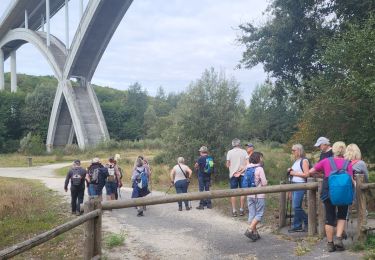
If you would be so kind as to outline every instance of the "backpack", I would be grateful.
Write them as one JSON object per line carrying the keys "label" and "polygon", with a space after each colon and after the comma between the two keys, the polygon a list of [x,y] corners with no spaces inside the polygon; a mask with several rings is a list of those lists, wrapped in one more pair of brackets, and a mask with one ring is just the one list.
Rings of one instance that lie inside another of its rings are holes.
{"label": "backpack", "polygon": [[106,169],[108,169],[108,173],[109,175],[107,181],[110,182],[114,182],[116,181],[116,177],[115,170],[114,166],[110,166]]}
{"label": "backpack", "polygon": [[255,178],[255,169],[260,166],[256,166],[254,167],[248,167],[245,172],[243,177],[241,179],[241,188],[245,188],[256,187]]}
{"label": "backpack", "polygon": [[332,157],[328,157],[331,167],[331,172],[328,178],[329,197],[331,201],[332,205],[338,206],[342,206],[351,205],[353,200],[354,194],[353,189],[352,178],[349,174],[347,170],[350,162],[346,160],[345,161],[342,169],[338,170],[335,163],[334,159]]}
{"label": "backpack", "polygon": [[213,172],[214,162],[212,157],[211,156],[208,156],[207,155],[206,160],[204,168],[204,173],[209,174],[211,174]]}
{"label": "backpack", "polygon": [[139,171],[138,169],[136,170],[139,174],[136,180],[138,188],[143,189],[148,187],[148,178],[146,174],[145,169],[142,170],[144,171]]}
{"label": "backpack", "polygon": [[302,157],[300,163],[300,167],[303,172],[303,161],[306,159],[308,162],[309,169],[313,168],[312,167],[312,165],[309,159],[305,157]]}
{"label": "backpack", "polygon": [[90,167],[89,169],[88,176],[89,174],[90,183],[93,184],[98,184],[99,182],[98,178],[99,174],[99,170],[100,166],[99,165],[95,167]]}
{"label": "backpack", "polygon": [[73,173],[71,179],[72,186],[79,186],[81,185],[82,177],[78,168],[74,168],[72,169]]}

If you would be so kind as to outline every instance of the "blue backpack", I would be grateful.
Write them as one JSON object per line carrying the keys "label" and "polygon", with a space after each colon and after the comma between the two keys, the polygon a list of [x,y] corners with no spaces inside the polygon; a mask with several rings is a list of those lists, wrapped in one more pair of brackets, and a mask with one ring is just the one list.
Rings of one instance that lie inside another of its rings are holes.
{"label": "blue backpack", "polygon": [[212,157],[211,156],[207,156],[205,165],[204,169],[204,173],[209,174],[211,174],[213,172],[214,162]]}
{"label": "blue backpack", "polygon": [[144,168],[143,171],[139,171],[137,168],[137,173],[138,171],[139,175],[136,180],[138,188],[143,189],[148,187],[148,178]]}
{"label": "blue backpack", "polygon": [[241,188],[245,188],[256,187],[255,178],[255,170],[258,166],[254,167],[248,167],[245,172],[244,175],[241,180]]}
{"label": "blue backpack", "polygon": [[354,197],[352,178],[349,174],[347,170],[348,166],[350,162],[346,160],[345,161],[342,169],[338,170],[335,163],[333,157],[329,157],[331,168],[331,172],[328,178],[329,197],[331,201],[332,205],[338,206],[342,206],[351,205],[353,201],[353,195]]}

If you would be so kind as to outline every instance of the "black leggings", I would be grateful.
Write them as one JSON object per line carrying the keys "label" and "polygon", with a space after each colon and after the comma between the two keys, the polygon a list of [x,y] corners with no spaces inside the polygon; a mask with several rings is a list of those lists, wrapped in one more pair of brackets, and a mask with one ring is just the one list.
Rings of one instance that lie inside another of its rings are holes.
{"label": "black leggings", "polygon": [[[347,215],[348,211],[348,206],[333,206],[329,198],[324,201],[326,216],[326,220],[325,224],[332,226],[336,226],[337,222],[337,219],[342,220],[346,220]],[[336,209],[337,207],[337,211],[336,213]]]}

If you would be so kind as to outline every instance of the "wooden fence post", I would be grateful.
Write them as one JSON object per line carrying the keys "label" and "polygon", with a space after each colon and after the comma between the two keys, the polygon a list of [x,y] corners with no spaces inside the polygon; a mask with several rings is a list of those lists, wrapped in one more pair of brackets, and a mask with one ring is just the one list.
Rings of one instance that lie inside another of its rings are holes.
{"label": "wooden fence post", "polygon": [[[279,228],[286,226],[286,211],[287,213],[286,204],[286,192],[280,192],[279,205]],[[284,184],[283,180],[282,182],[281,180],[280,184]]]}
{"label": "wooden fence post", "polygon": [[320,199],[322,193],[323,185],[323,179],[318,179],[318,205],[318,234],[320,238],[323,238],[325,235],[325,210],[323,202]]}
{"label": "wooden fence post", "polygon": [[362,190],[361,187],[364,182],[364,175],[362,174],[357,174],[356,177],[356,192],[357,212],[357,239],[360,241],[365,241],[366,239],[367,232],[365,228],[367,224],[366,207],[367,205],[365,190]]}
{"label": "wooden fence post", "polygon": [[[317,203],[316,196],[317,192],[316,189],[312,189],[314,190],[309,190],[307,191],[308,207],[308,234],[309,236],[313,236],[316,232],[317,216],[317,212],[316,201]],[[315,178],[309,177],[307,180],[307,182],[315,182]]]}
{"label": "wooden fence post", "polygon": [[[94,220],[94,256],[99,256],[99,258],[102,254],[102,210],[98,217],[97,216]],[[95,197],[94,204],[94,209],[101,209],[102,208],[100,199],[96,198]]]}
{"label": "wooden fence post", "polygon": [[[94,219],[91,219],[86,222],[85,226],[84,237],[84,249],[83,256],[84,260],[92,260],[90,259],[94,256],[95,238],[94,227],[95,227],[94,223]],[[94,210],[94,202],[92,198],[89,199],[89,200],[84,203],[84,214],[86,214]]]}

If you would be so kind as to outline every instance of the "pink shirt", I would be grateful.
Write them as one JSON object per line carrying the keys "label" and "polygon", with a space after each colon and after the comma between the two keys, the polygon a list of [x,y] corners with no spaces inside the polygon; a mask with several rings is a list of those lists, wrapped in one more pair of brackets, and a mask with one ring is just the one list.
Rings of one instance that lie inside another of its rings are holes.
{"label": "pink shirt", "polygon": [[[330,162],[328,158],[326,158],[321,161],[317,163],[314,167],[318,172],[324,171],[325,177],[329,177],[330,174],[332,170],[331,167]],[[334,159],[336,166],[337,169],[342,169],[345,159],[343,158],[335,157]],[[348,168],[348,173],[352,176],[353,174],[352,163],[349,163]]]}

